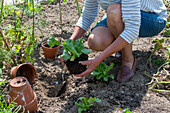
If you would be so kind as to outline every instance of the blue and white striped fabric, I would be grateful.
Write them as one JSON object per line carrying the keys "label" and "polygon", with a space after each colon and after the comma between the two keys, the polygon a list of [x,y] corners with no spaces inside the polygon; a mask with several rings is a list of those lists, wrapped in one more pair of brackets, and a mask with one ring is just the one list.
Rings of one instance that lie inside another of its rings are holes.
{"label": "blue and white striped fabric", "polygon": [[158,14],[162,19],[166,20],[167,15],[167,11],[165,5],[164,5],[162,0],[85,0],[85,4],[83,10],[82,15],[79,19],[76,25],[82,28],[87,31],[92,23],[93,23],[98,14],[99,6],[99,5],[105,10],[107,10],[107,7],[112,4],[117,3],[121,3],[122,7],[122,14],[123,22],[125,23],[125,27],[124,31],[120,34],[121,37],[129,43],[131,43],[134,39],[138,37],[141,20],[140,10],[147,12],[150,12]]}

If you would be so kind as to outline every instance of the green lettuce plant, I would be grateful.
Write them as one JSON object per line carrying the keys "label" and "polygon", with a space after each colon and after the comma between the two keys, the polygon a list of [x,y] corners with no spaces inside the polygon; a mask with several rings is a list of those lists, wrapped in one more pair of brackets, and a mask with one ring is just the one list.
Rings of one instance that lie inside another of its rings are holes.
{"label": "green lettuce plant", "polygon": [[133,113],[127,108],[123,110],[123,113]]}
{"label": "green lettuce plant", "polygon": [[57,46],[61,43],[59,41],[54,38],[56,37],[49,37],[47,41],[47,45],[51,48],[55,46],[56,45]]}
{"label": "green lettuce plant", "polygon": [[78,107],[78,113],[82,113],[80,112],[85,111],[88,109],[89,109],[89,107],[93,105],[93,103],[97,102],[101,102],[101,100],[95,97],[93,99],[92,97],[88,98],[84,97],[79,97],[81,98],[77,98],[79,99],[75,102],[75,106]]}
{"label": "green lettuce plant", "polygon": [[72,61],[73,61],[77,58],[81,56],[79,55],[83,54],[81,53],[88,54],[92,51],[90,49],[86,49],[85,50],[84,45],[81,38],[80,37],[77,41],[76,39],[76,43],[72,40],[71,39],[67,39],[66,42],[64,42],[62,46],[63,46],[64,51],[62,55],[60,56],[65,60],[71,59],[69,60]]}
{"label": "green lettuce plant", "polygon": [[99,80],[103,78],[104,81],[108,81],[109,76],[110,78],[114,79],[114,76],[111,74],[110,76],[108,73],[110,69],[112,69],[114,64],[112,63],[111,62],[110,66],[107,66],[105,63],[101,62],[97,68],[92,72],[92,76],[96,76],[96,79]]}

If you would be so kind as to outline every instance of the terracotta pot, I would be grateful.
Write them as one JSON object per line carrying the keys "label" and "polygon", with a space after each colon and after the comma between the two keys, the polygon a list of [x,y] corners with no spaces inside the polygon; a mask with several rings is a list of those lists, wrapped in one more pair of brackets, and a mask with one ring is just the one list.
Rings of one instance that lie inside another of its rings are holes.
{"label": "terracotta pot", "polygon": [[54,59],[56,56],[59,48],[60,48],[59,44],[57,47],[52,48],[46,47],[47,43],[46,45],[47,41],[46,41],[41,44],[41,45],[44,52],[44,54],[45,58],[50,59]]}
{"label": "terracotta pot", "polygon": [[32,113],[38,109],[37,99],[36,95],[33,91],[28,81],[25,77],[15,77],[15,78],[11,80],[10,84],[10,88],[9,95],[11,96],[12,100],[18,104],[18,106],[21,105],[22,109],[20,109],[20,113],[21,112],[23,111],[23,107],[25,108],[25,112],[30,111],[28,112]]}
{"label": "terracotta pot", "polygon": [[27,63],[22,63],[24,64],[21,64],[12,68],[10,71],[10,77],[13,78],[20,76],[22,76],[26,78],[27,78],[27,79],[31,84],[33,82],[36,76],[36,70],[35,69],[31,64]]}

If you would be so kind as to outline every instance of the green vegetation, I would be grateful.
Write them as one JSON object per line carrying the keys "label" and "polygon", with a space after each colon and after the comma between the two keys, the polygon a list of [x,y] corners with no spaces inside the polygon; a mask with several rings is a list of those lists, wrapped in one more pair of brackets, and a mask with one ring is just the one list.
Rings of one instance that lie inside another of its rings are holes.
{"label": "green vegetation", "polygon": [[[10,82],[5,80],[0,79],[0,89],[1,94],[0,92],[0,113],[18,113],[21,108],[21,106],[16,107],[17,105],[18,104],[14,102],[15,100],[16,99],[12,99],[11,97],[8,97],[3,94],[3,90],[2,91],[1,89],[3,89],[3,87],[8,83]],[[23,112],[21,113],[24,113],[25,109],[24,111],[24,106],[23,108]]]}
{"label": "green vegetation", "polygon": [[79,55],[83,54],[81,53],[88,54],[92,51],[88,49],[85,49],[84,47],[84,43],[83,45],[82,39],[78,38],[80,39],[76,40],[76,44],[73,40],[69,39],[67,39],[67,41],[63,43],[63,46],[62,44],[64,51],[64,53],[60,56],[63,57],[64,60],[66,60],[70,59],[70,61],[73,61],[77,58],[81,56]]}
{"label": "green vegetation", "polygon": [[114,64],[112,63],[111,62],[110,66],[108,66],[104,63],[102,63],[104,62],[100,63],[98,67],[92,72],[92,76],[95,76],[97,80],[103,79],[104,81],[108,81],[108,79],[109,77],[113,79],[114,79],[114,77],[111,73],[111,75],[108,74],[109,70],[113,68]]}
{"label": "green vegetation", "polygon": [[79,99],[75,102],[75,106],[78,107],[78,113],[82,113],[80,112],[85,111],[89,109],[90,107],[91,105],[92,107],[93,103],[97,102],[101,102],[101,100],[95,97],[93,99],[92,97],[88,98],[84,97],[82,97],[78,98]]}
{"label": "green vegetation", "polygon": [[[38,27],[42,25],[46,23],[41,19],[40,18],[36,24],[34,18],[35,18],[35,14],[42,14],[40,13],[44,10],[43,9],[40,5],[41,4],[34,5],[34,0],[25,0],[27,1],[22,0],[22,3],[19,4],[9,5],[4,4],[4,0],[1,1],[3,2],[0,2],[0,7],[1,11],[0,18],[0,63],[0,74],[2,74],[2,69],[9,69],[21,63],[28,62],[34,62],[35,59],[30,56],[34,53],[34,49],[36,46],[36,37],[34,32],[39,29],[42,32],[40,27]],[[26,16],[28,18],[32,18],[32,24],[29,25],[23,22],[24,16]]]}
{"label": "green vegetation", "polygon": [[123,113],[132,113],[131,110],[130,112],[128,108],[127,108],[123,110]]}
{"label": "green vegetation", "polygon": [[56,37],[49,37],[47,41],[47,45],[51,48],[55,46],[56,45],[57,46],[61,43],[59,41],[54,38]]}

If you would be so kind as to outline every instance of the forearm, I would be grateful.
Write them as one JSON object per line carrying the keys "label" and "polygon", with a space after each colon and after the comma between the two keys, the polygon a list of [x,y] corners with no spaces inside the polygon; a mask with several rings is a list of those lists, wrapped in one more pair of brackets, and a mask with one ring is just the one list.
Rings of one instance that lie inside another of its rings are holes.
{"label": "forearm", "polygon": [[78,26],[77,25],[74,29],[74,31],[70,38],[71,39],[75,41],[76,40],[79,38],[80,38],[84,35],[86,31],[80,27]]}
{"label": "forearm", "polygon": [[112,54],[117,52],[124,48],[125,46],[129,44],[128,42],[123,39],[123,38],[119,36],[113,43],[109,46],[98,56],[98,61],[99,59],[101,63],[105,58],[106,58]]}

